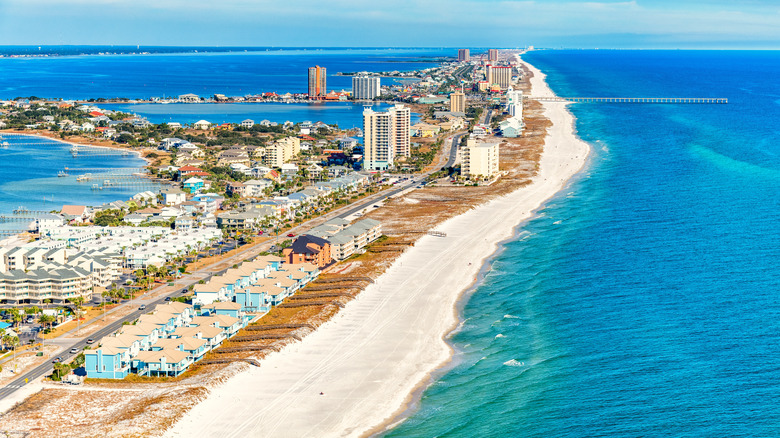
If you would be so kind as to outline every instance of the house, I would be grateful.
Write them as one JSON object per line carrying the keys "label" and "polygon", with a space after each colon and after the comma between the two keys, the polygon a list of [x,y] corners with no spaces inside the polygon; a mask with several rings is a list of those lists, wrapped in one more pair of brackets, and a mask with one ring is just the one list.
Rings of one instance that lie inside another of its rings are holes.
{"label": "house", "polygon": [[63,205],[60,213],[66,220],[71,221],[81,222],[88,217],[88,210],[86,206],[68,205]]}
{"label": "house", "polygon": [[166,349],[155,351],[144,351],[139,353],[132,361],[132,365],[139,375],[160,376],[177,376],[184,372],[193,363],[193,359],[189,352],[177,350],[171,350]]}
{"label": "house", "polygon": [[342,138],[338,139],[340,149],[351,149],[358,145],[358,140],[354,138],[350,137],[345,137],[347,138]]}
{"label": "house", "polygon": [[184,94],[177,97],[180,102],[198,102],[200,101],[200,97],[198,95],[194,94]]}
{"label": "house", "polygon": [[182,190],[178,189],[171,189],[163,192],[163,201],[165,205],[177,205],[182,203],[186,201],[186,194]]}
{"label": "house", "polygon": [[190,193],[194,193],[204,187],[204,181],[201,179],[196,177],[192,177],[183,182],[183,188],[190,190]]}
{"label": "house", "polygon": [[292,163],[284,163],[280,167],[283,174],[292,175],[293,175],[297,174],[299,169],[298,166]]}
{"label": "house", "polygon": [[245,190],[244,192],[247,197],[263,197],[265,189],[272,187],[274,185],[273,181],[265,179],[257,180],[253,179],[248,181],[244,182]]}
{"label": "house", "polygon": [[511,117],[499,123],[499,129],[501,130],[502,136],[509,138],[515,138],[521,136],[524,127],[524,123],[520,118],[516,117]]}
{"label": "house", "polygon": [[209,122],[205,120],[201,120],[199,121],[194,123],[193,125],[195,129],[202,130],[209,130],[212,124]]}
{"label": "house", "polygon": [[250,119],[246,119],[241,122],[240,125],[242,128],[246,128],[249,129],[253,127],[255,123],[254,122],[254,121]]}
{"label": "house", "polygon": [[284,249],[282,253],[286,263],[293,264],[310,263],[322,268],[332,263],[332,259],[330,251],[330,243],[326,240],[319,237],[308,235],[300,235],[293,243],[290,247]]}
{"label": "house", "polygon": [[227,193],[232,196],[233,195],[244,196],[246,190],[246,186],[242,183],[237,181],[231,181],[226,184]]}
{"label": "house", "polygon": [[85,361],[85,370],[88,378],[101,378],[122,379],[126,377],[130,369],[126,352],[119,349],[106,347],[102,347],[97,349],[84,351]]}

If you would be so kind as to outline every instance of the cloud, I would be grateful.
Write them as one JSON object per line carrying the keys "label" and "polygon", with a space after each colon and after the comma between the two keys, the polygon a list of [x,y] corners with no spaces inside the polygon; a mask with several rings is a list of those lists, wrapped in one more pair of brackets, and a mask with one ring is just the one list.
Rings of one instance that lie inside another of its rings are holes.
{"label": "cloud", "polygon": [[0,0],[0,39],[8,44],[106,44],[123,42],[149,44],[229,45],[440,46],[523,45],[543,41],[575,47],[581,35],[602,36],[621,34],[678,37],[683,45],[687,41],[746,41],[751,40],[780,41],[780,13],[774,1],[751,0],[736,2],[721,0],[546,1],[476,0],[396,0],[392,2],[373,2],[362,0],[300,0],[278,1],[256,0],[133,0]]}

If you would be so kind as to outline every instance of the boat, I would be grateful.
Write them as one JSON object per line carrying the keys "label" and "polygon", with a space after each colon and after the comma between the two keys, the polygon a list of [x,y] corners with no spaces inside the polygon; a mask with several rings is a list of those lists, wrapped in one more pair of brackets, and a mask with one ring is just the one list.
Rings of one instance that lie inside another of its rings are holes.
{"label": "boat", "polygon": [[68,175],[67,171],[63,170],[62,170],[58,172],[58,177],[67,177]]}
{"label": "boat", "polygon": [[5,148],[9,147],[9,142],[5,141],[2,141],[4,142],[0,143],[0,147]]}

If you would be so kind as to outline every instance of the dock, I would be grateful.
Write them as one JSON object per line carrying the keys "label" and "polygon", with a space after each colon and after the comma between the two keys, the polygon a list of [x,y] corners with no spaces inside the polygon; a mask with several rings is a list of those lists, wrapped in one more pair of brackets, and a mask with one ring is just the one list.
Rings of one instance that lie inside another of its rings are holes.
{"label": "dock", "polygon": [[535,100],[541,102],[564,102],[587,103],[623,103],[646,104],[728,104],[727,98],[669,97],[568,97],[546,96],[542,97],[524,96],[524,99]]}

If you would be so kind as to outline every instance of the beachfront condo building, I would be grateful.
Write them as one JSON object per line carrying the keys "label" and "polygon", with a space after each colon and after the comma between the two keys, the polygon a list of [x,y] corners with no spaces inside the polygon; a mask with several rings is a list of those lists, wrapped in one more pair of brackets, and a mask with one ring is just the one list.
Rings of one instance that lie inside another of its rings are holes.
{"label": "beachfront condo building", "polygon": [[375,98],[380,95],[381,86],[380,84],[380,76],[359,75],[352,77],[353,99],[363,99],[370,100]]}
{"label": "beachfront condo building", "polygon": [[497,85],[503,89],[507,89],[511,85],[512,73],[512,66],[499,66],[487,65],[486,70],[487,81],[489,85]]}
{"label": "beachfront condo building", "polygon": [[462,176],[470,178],[476,178],[480,177],[489,179],[498,174],[499,168],[499,143],[480,142],[475,139],[469,138],[466,145],[462,150],[462,154],[461,158],[462,162]]}
{"label": "beachfront condo building", "polygon": [[409,157],[410,153],[410,109],[399,103],[387,111],[379,112],[368,109],[364,110],[363,114],[364,122],[363,126],[364,140],[364,170],[385,170],[393,166],[393,162],[397,156]]}
{"label": "beachfront condo building", "polygon": [[497,61],[498,59],[498,50],[496,49],[489,49],[488,52],[488,61]]}
{"label": "beachfront condo building", "polygon": [[462,91],[458,91],[451,94],[450,97],[450,112],[456,113],[460,112],[461,113],[465,113],[465,95]]}
{"label": "beachfront condo building", "polygon": [[517,117],[522,118],[523,106],[523,96],[522,91],[518,90],[514,90],[511,86],[507,89],[506,98],[506,109],[511,117]]}
{"label": "beachfront condo building", "polygon": [[459,49],[458,52],[458,61],[461,62],[469,62],[470,58],[470,50],[468,49]]}
{"label": "beachfront condo building", "polygon": [[318,66],[309,68],[308,81],[308,91],[309,99],[317,99],[315,100],[323,99],[327,93],[326,86],[326,68]]}

